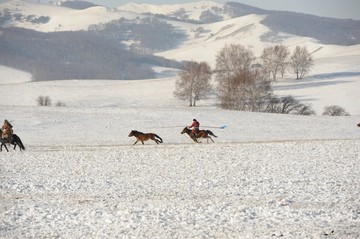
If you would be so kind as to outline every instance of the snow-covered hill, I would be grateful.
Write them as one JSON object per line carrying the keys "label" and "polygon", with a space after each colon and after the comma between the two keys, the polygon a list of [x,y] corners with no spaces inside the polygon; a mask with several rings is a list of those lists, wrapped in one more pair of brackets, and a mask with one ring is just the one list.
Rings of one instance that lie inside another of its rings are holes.
{"label": "snow-covered hill", "polygon": [[129,19],[134,19],[139,15],[129,12],[117,11],[101,6],[97,6],[89,8],[83,10],[79,10],[53,5],[30,2],[22,0],[11,0],[0,4],[0,11],[4,11],[6,9],[13,14],[22,14],[25,18],[28,16],[46,16],[50,17],[49,22],[41,24],[37,23],[32,23],[25,20],[11,22],[6,26],[13,26],[26,28],[44,32],[63,31],[72,31],[87,30],[90,25],[95,24],[99,24],[108,22],[112,20],[119,19],[123,17]]}
{"label": "snow-covered hill", "polygon": [[231,18],[228,14],[224,13],[223,9],[224,5],[210,1],[197,1],[192,3],[176,4],[155,5],[151,4],[140,4],[131,2],[127,4],[118,7],[116,8],[121,10],[141,14],[150,13],[164,15],[170,17],[176,17],[185,20],[192,20],[199,21],[202,14],[207,11],[213,12],[217,15],[223,17],[224,20]]}

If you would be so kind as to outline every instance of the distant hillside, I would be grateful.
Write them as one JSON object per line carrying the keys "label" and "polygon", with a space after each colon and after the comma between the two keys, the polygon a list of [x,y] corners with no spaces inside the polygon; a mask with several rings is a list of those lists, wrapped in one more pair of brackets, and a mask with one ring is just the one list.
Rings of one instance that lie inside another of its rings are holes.
{"label": "distant hillside", "polygon": [[[264,36],[263,40],[268,41],[281,32],[303,37],[308,37],[316,39],[321,43],[326,44],[333,44],[346,46],[360,44],[360,20],[327,18],[306,14],[291,12],[266,10],[235,2],[230,2],[223,5],[209,1],[199,1],[191,3],[167,5],[157,5],[129,3],[116,9],[108,9],[100,7],[95,8],[96,5],[86,1],[58,1],[62,7],[52,5],[30,3],[29,1],[13,1],[15,0],[0,4],[0,26],[7,27],[11,26],[24,27],[43,31],[76,30],[86,30],[88,26],[107,23],[113,20],[118,20],[124,17],[125,20],[143,19],[150,16],[154,19],[164,19],[170,24],[174,21],[185,23],[200,24],[217,22],[251,14],[265,15],[267,16],[261,23],[268,27],[272,31],[270,39]],[[137,42],[142,37],[142,43],[146,42],[146,48],[154,48],[157,50],[163,50],[175,46],[168,41],[164,43],[160,36],[154,37],[158,34],[156,26],[152,25],[147,26],[143,23],[141,27],[133,25],[132,27],[137,31],[136,35],[131,33],[134,38],[128,40]],[[112,26],[107,25],[104,33],[108,34],[112,30]],[[176,43],[184,38],[175,37]],[[72,22],[66,17],[71,13]],[[69,13],[66,12],[65,7],[69,9]],[[155,33],[149,38],[151,32]],[[157,46],[165,46],[165,48],[160,48]],[[120,30],[124,30],[115,28],[115,31]],[[115,32],[109,35],[118,34]],[[123,25],[121,28],[128,27]]]}
{"label": "distant hillside", "polygon": [[43,16],[29,15],[25,15],[19,12],[14,13],[7,9],[2,10],[4,11],[0,11],[0,26],[5,26],[9,24],[10,25],[14,22],[26,22],[34,24],[45,24],[49,22],[50,18],[49,16]]}
{"label": "distant hillside", "polygon": [[[172,59],[193,60],[191,51],[199,47],[209,49],[198,56],[203,60],[212,60],[215,56],[218,48],[216,41],[221,41],[221,44],[232,43],[239,43],[250,45],[258,50],[263,46],[269,44],[280,44],[284,42],[281,33],[288,33],[292,39],[303,37],[318,39],[319,44],[353,45],[360,44],[360,21],[327,18],[304,14],[280,11],[270,11],[235,2],[231,2],[223,5],[207,1],[201,1],[185,4],[164,5],[160,6],[155,5],[130,3],[126,5],[129,11],[100,7],[85,1],[60,1],[61,6],[27,1],[13,0],[0,3],[0,64],[30,72],[36,80],[71,79],[142,79],[155,77],[152,66],[168,66],[180,69],[180,63],[151,55],[155,53]],[[249,31],[248,26],[254,27],[255,31]],[[300,42],[306,41],[313,43],[312,39],[305,39]],[[11,28],[16,26],[24,28]]]}
{"label": "distant hillside", "polygon": [[106,37],[107,38],[121,42],[128,42],[129,47],[137,51],[146,52],[154,52],[172,49],[176,47],[183,40],[187,38],[185,33],[174,28],[172,25],[153,17],[145,17],[141,19],[129,20],[123,18],[103,24],[89,26],[89,30],[95,33]]}
{"label": "distant hillside", "polygon": [[151,66],[159,66],[180,68],[180,63],[155,56],[131,52],[127,50],[117,42],[103,37],[93,33],[84,31],[70,32],[41,33],[36,31],[19,28],[0,28],[0,65],[8,66],[30,72],[33,76],[33,80],[83,79],[135,79],[156,78]]}
{"label": "distant hillside", "polygon": [[226,10],[234,17],[244,16],[250,14],[263,14],[267,16],[261,23],[270,28],[274,33],[283,32],[298,36],[315,38],[324,44],[351,45],[360,44],[360,20],[344,19],[339,19],[323,17],[319,17],[314,15],[304,14],[292,12],[278,11],[269,11],[234,2],[226,3]]}

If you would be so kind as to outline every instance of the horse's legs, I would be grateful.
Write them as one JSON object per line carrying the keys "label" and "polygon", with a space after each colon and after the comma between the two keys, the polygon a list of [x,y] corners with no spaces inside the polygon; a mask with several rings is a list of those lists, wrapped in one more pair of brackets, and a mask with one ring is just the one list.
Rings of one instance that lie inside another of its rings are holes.
{"label": "horse's legs", "polygon": [[134,144],[132,145],[134,145],[140,140],[136,140]]}
{"label": "horse's legs", "polygon": [[4,143],[1,143],[0,151],[2,151],[2,146],[4,146],[8,153],[9,151],[7,147]]}
{"label": "horse's legs", "polygon": [[141,141],[144,146],[144,143],[141,139]]}
{"label": "horse's legs", "polygon": [[188,134],[190,137],[195,143],[199,143],[197,140],[196,135],[192,132],[191,132]]}
{"label": "horse's legs", "polygon": [[214,140],[209,136],[208,137],[214,144]]}

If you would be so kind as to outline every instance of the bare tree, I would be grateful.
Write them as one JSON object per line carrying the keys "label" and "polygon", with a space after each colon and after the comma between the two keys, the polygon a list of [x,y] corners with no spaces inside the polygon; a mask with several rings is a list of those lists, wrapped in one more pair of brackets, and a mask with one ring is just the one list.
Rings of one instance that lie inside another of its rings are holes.
{"label": "bare tree", "polygon": [[176,83],[174,94],[175,97],[182,100],[188,100],[190,106],[196,106],[196,102],[202,99],[206,99],[208,95],[212,89],[210,82],[211,78],[211,69],[209,65],[205,62],[198,63],[193,61],[186,64],[183,70],[179,71],[179,77],[176,81],[175,85]]}
{"label": "bare tree", "polygon": [[37,102],[39,106],[51,106],[51,98],[48,96],[40,96],[37,98]]}
{"label": "bare tree", "polygon": [[217,88],[218,93],[221,103],[222,107],[227,108],[232,108],[235,103],[237,89],[236,88],[236,80],[237,76],[242,75],[246,75],[242,73],[249,71],[254,60],[255,59],[254,54],[251,50],[247,49],[243,46],[238,44],[232,44],[224,46],[219,52],[216,57],[216,79],[218,83]]}
{"label": "bare tree", "polygon": [[267,98],[271,97],[272,92],[271,90],[270,81],[266,80],[264,76],[261,71],[257,70],[247,70],[238,73],[227,80],[227,91],[222,91],[219,96],[221,102],[221,106],[226,109],[238,110],[247,111],[255,111],[257,112],[262,111]]}
{"label": "bare tree", "polygon": [[270,83],[259,70],[252,68],[255,59],[253,51],[241,45],[232,44],[228,45],[221,49],[216,58],[216,79],[218,83],[217,88],[220,101],[222,107],[227,109],[255,111],[261,111],[265,98],[271,96],[271,90]]}
{"label": "bare tree", "polygon": [[285,96],[287,97],[282,97],[280,98],[276,97],[272,97],[268,102],[266,107],[264,111],[269,113],[286,114],[307,115],[314,115],[315,113],[311,106],[306,104],[301,103],[293,97],[291,96]]}
{"label": "bare tree", "polygon": [[280,72],[282,79],[288,65],[288,60],[290,53],[290,51],[285,46],[281,45],[274,45],[276,46],[271,46],[267,47],[264,49],[261,57],[262,61],[262,65],[265,72],[270,77],[272,81],[276,81],[277,80],[277,76]]}
{"label": "bare tree", "polygon": [[220,50],[216,57],[216,77],[220,83],[223,79],[227,79],[237,74],[249,70],[255,59],[253,51],[249,49],[246,49],[243,45],[237,44],[231,44],[226,46]]}
{"label": "bare tree", "polygon": [[345,109],[341,107],[336,105],[331,105],[333,106],[328,106],[324,107],[324,110],[323,115],[332,116],[350,116],[350,115]]}
{"label": "bare tree", "polygon": [[297,45],[291,57],[290,62],[290,66],[292,70],[296,75],[296,79],[302,79],[305,75],[309,73],[310,69],[312,68],[314,64],[313,59],[311,55],[308,51],[306,47],[307,46],[302,47],[298,46]]}

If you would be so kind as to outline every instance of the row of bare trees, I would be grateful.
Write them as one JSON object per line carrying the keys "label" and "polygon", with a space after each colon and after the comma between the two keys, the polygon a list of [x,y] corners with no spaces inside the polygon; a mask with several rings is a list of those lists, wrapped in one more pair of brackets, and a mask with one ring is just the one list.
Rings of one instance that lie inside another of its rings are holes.
{"label": "row of bare trees", "polygon": [[[179,72],[179,77],[176,82],[174,95],[179,99],[188,101],[190,106],[196,106],[196,102],[207,97],[211,93],[213,88],[211,84],[212,73],[215,73],[216,87],[216,92],[223,108],[235,110],[265,112],[284,113],[309,114],[314,113],[308,105],[304,105],[292,98],[277,99],[273,94],[271,86],[271,82],[277,81],[278,76],[284,77],[285,72],[290,69],[296,75],[296,79],[302,79],[309,71],[313,65],[313,60],[311,54],[307,51],[306,47],[297,46],[291,56],[289,50],[284,46],[280,45],[272,46],[265,48],[259,62],[258,62],[252,50],[239,44],[230,44],[221,49],[216,56],[216,66],[213,71],[206,62],[197,63],[193,61],[186,64],[184,68]],[[293,110],[289,110],[289,104]],[[283,108],[288,110],[278,110]]]}
{"label": "row of bare trees", "polygon": [[291,56],[289,49],[282,45],[276,45],[274,46],[270,46],[265,48],[261,57],[262,66],[264,71],[272,81],[276,81],[279,74],[281,75],[281,78],[283,78],[286,71],[288,70],[295,74],[297,79],[301,79],[305,77],[313,66],[314,65],[312,56],[307,50],[306,46],[296,46]]}

